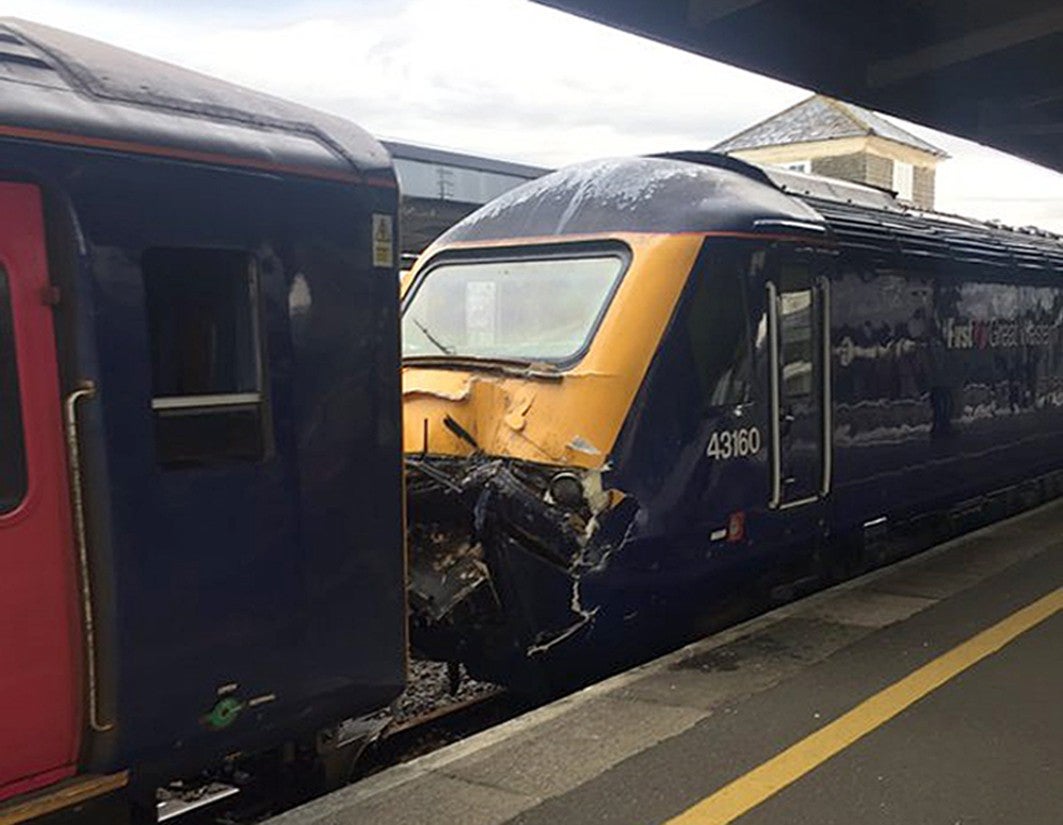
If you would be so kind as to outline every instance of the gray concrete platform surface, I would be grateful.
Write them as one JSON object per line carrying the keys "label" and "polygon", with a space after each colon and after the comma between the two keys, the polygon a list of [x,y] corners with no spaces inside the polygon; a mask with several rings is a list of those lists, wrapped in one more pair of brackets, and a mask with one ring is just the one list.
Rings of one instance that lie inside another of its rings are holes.
{"label": "gray concrete platform surface", "polygon": [[[424,825],[428,823],[551,825],[558,823],[664,823],[682,815],[682,825],[705,823],[943,823],[1060,825],[1063,815],[1063,615],[1049,605],[1037,620],[1012,636],[825,759],[811,763],[776,792],[756,795],[761,770],[785,770],[795,742],[822,748],[834,729],[885,695],[896,696],[912,680],[934,678],[939,662],[952,661],[994,625],[1012,627],[1016,614],[1035,602],[1057,604],[1063,579],[1063,502],[1055,502],[759,617],[436,752],[388,770],[273,819],[270,825]],[[712,806],[733,787],[741,802],[737,817]]]}

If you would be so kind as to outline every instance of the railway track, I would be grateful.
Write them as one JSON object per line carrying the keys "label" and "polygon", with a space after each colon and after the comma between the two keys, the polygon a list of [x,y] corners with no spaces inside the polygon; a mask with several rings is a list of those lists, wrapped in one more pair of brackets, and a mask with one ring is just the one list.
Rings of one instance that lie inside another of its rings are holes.
{"label": "railway track", "polygon": [[390,726],[367,751],[364,767],[357,778],[363,778],[391,766],[405,762],[460,740],[508,719],[528,709],[530,704],[525,700],[519,700],[501,688],[500,688],[438,707]]}

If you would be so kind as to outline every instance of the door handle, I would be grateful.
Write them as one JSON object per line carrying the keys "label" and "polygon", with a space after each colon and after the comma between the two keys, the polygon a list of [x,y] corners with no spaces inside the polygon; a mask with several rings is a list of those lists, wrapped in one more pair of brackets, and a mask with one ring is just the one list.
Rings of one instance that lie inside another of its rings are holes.
{"label": "door handle", "polygon": [[792,411],[788,409],[780,415],[780,434],[786,437],[789,433],[793,424],[796,420],[796,418]]}
{"label": "door handle", "polygon": [[97,390],[93,381],[84,381],[66,397],[64,406],[66,435],[72,504],[81,589],[81,602],[83,618],[83,635],[86,652],[89,724],[93,732],[106,732],[114,728],[114,723],[101,723],[98,702],[94,613],[94,604],[91,585],[81,468],[80,441],[79,437],[77,411],[79,402],[95,397]]}

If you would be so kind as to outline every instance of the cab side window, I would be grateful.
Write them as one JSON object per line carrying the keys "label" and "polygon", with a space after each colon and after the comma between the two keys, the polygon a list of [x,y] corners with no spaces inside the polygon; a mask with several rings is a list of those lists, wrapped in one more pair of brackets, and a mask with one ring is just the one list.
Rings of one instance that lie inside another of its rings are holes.
{"label": "cab side window", "polygon": [[685,334],[689,342],[694,371],[704,408],[742,403],[749,400],[751,388],[751,352],[745,284],[750,264],[750,253],[738,248],[717,250],[706,256],[696,275],[697,280],[691,296],[685,323]]}
{"label": "cab side window", "polygon": [[157,248],[146,251],[142,260],[146,296],[152,372],[152,408],[155,415],[157,456],[163,465],[196,464],[237,460],[257,460],[264,457],[267,441],[259,326],[259,303],[257,277],[251,256],[242,251],[186,248]]}
{"label": "cab side window", "polygon": [[21,503],[26,491],[27,480],[16,356],[10,290],[7,273],[0,269],[0,514],[12,511]]}

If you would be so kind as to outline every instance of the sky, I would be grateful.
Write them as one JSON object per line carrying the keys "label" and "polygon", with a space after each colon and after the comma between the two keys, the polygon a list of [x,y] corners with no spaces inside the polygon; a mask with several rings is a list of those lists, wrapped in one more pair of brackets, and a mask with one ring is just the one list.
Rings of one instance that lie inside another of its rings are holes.
{"label": "sky", "polygon": [[[344,116],[380,137],[551,167],[593,158],[683,149],[704,149],[806,97],[810,92],[521,0],[94,0],[0,0],[0,16],[17,16],[60,27]],[[939,210],[1063,232],[1063,175],[964,140],[900,121],[901,125],[953,156],[937,168],[937,206]]]}

